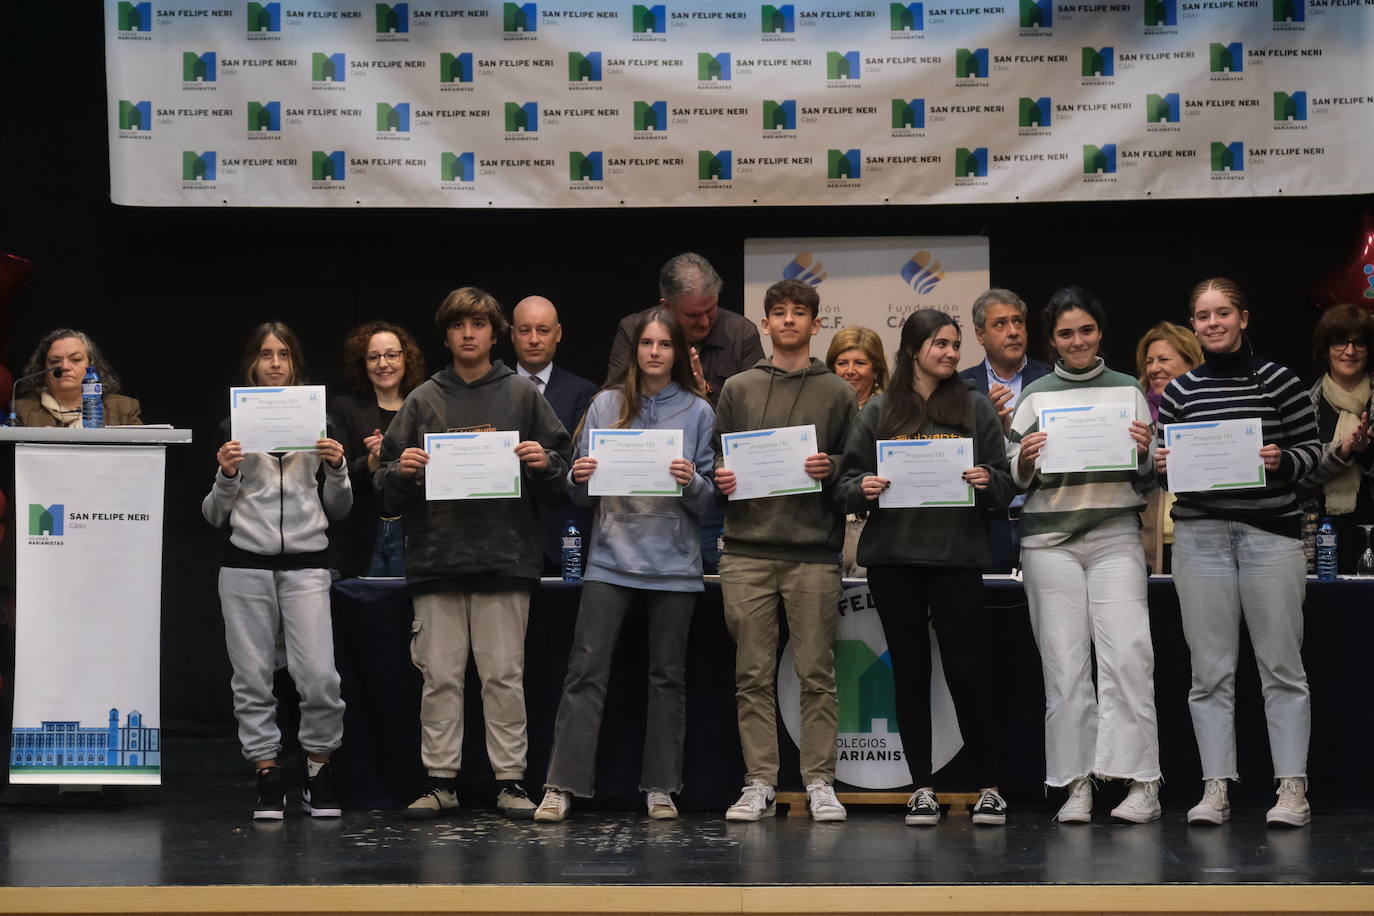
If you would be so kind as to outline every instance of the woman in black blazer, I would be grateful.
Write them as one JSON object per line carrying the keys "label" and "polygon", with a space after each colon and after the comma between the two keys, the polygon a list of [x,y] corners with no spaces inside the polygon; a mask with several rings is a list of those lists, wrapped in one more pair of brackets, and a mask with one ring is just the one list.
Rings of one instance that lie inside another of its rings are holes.
{"label": "woman in black blazer", "polygon": [[407,395],[427,377],[424,357],[412,336],[403,328],[382,320],[362,324],[349,333],[344,345],[344,369],[354,393],[337,396],[331,406],[331,416],[346,450],[354,498],[352,511],[336,533],[335,544],[342,576],[404,576],[404,532],[400,518],[388,514],[372,484],[382,438]]}

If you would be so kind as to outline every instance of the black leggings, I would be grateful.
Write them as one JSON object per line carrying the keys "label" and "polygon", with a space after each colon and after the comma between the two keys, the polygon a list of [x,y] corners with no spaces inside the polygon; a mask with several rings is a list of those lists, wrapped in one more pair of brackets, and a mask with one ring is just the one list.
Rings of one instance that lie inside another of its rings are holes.
{"label": "black leggings", "polygon": [[869,566],[867,579],[883,626],[892,663],[898,725],[914,787],[931,786],[931,663],[928,619],[932,621],[939,641],[942,664],[977,789],[997,785],[996,733],[991,694],[990,662],[981,572],[977,568],[904,565]]}

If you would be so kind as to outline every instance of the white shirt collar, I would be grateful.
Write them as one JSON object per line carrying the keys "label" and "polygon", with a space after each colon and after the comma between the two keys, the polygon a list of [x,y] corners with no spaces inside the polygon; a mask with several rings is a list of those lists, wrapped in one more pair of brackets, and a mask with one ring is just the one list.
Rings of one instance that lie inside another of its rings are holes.
{"label": "white shirt collar", "polygon": [[551,376],[553,365],[550,360],[538,373],[530,373],[521,365],[517,361],[516,368],[517,375],[524,378],[529,378],[537,375],[540,379],[544,388],[548,386]]}

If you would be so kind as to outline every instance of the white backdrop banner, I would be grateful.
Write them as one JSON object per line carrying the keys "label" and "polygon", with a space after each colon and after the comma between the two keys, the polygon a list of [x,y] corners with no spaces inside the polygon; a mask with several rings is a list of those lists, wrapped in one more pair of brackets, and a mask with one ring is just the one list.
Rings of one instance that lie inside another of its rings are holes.
{"label": "white backdrop banner", "polygon": [[165,449],[161,447],[17,445],[16,454],[17,613],[13,729],[9,769],[11,783],[160,784],[160,671],[161,554]]}
{"label": "white backdrop banner", "polygon": [[740,0],[449,2],[105,0],[111,198],[131,205],[543,207],[900,204],[1365,193],[1374,189],[1367,158],[1374,136],[1374,0],[1031,0],[759,3]]}
{"label": "white backdrop banner", "polygon": [[[989,243],[984,237],[862,237],[852,238],[745,239],[745,316],[757,321],[762,318],[764,294],[769,285],[782,279],[799,279],[815,286],[821,298],[821,330],[812,343],[812,355],[823,360],[832,337],[841,328],[859,325],[875,330],[882,338],[890,369],[899,340],[901,325],[909,312],[930,307],[954,315],[962,329],[961,369],[979,363],[985,356],[974,334],[971,316],[973,302],[989,285]],[[765,349],[771,349],[767,336],[762,336]]]}

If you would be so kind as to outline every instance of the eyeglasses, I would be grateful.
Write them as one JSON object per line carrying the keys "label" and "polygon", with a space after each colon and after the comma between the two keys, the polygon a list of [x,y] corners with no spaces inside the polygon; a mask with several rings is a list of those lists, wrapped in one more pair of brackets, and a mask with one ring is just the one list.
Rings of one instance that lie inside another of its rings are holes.
{"label": "eyeglasses", "polygon": [[368,353],[365,357],[365,363],[369,366],[374,366],[383,360],[390,364],[398,364],[402,362],[404,356],[403,352],[394,350],[381,353]]}
{"label": "eyeglasses", "polygon": [[1363,352],[1368,349],[1368,345],[1364,340],[1358,339],[1350,339],[1345,341],[1335,342],[1330,345],[1330,349],[1334,352],[1340,352],[1350,348],[1357,352]]}

